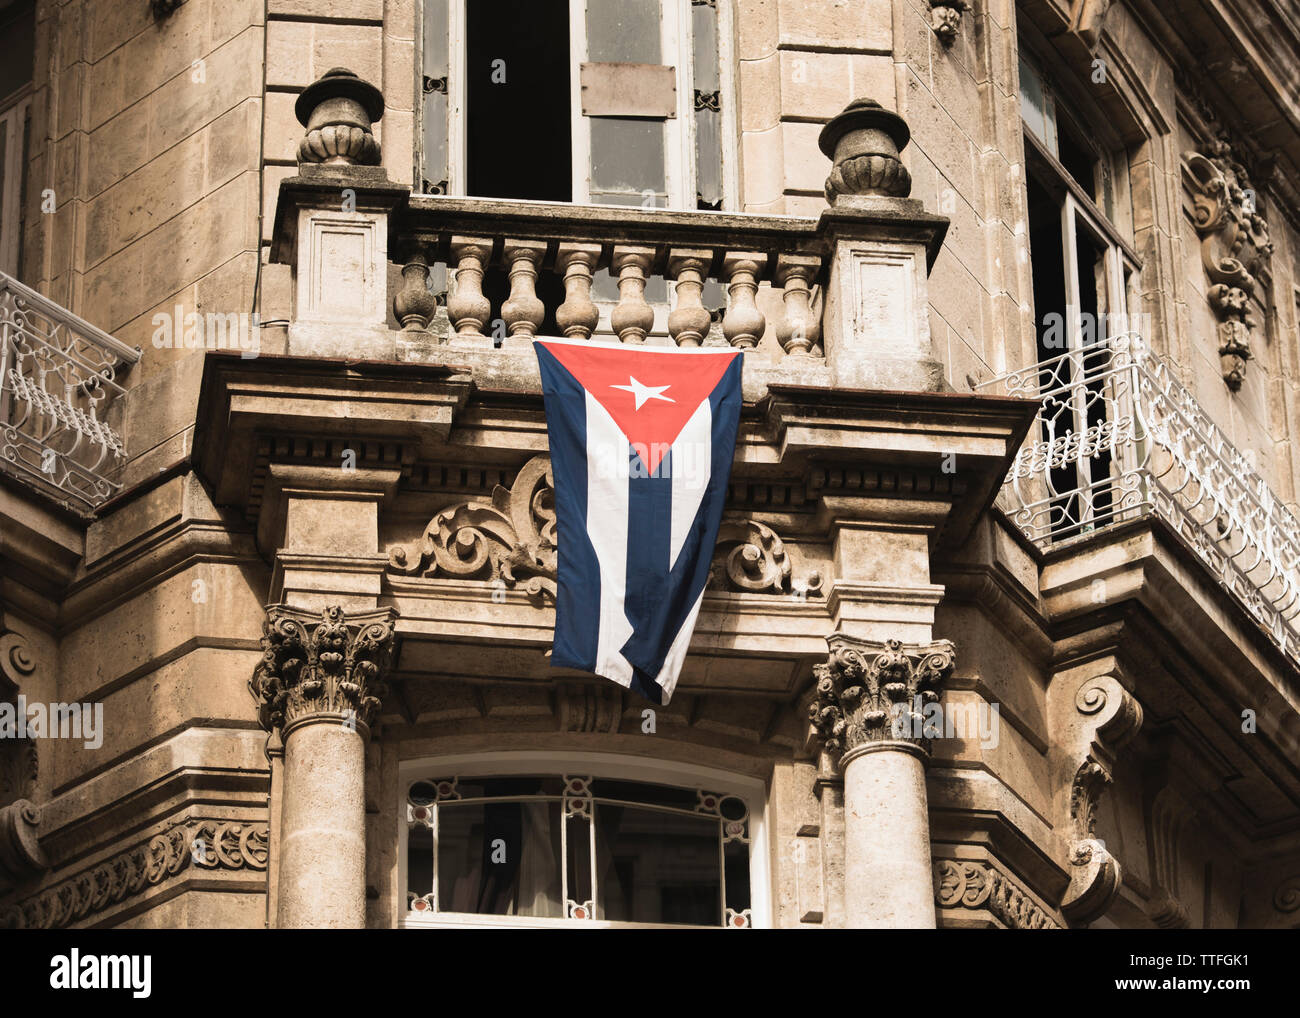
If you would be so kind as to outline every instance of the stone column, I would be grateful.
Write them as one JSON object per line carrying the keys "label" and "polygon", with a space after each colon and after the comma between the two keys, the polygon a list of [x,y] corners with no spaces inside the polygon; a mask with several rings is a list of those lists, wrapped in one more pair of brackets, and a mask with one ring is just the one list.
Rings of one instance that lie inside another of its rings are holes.
{"label": "stone column", "polygon": [[810,738],[837,761],[844,780],[845,840],[845,923],[851,928],[935,928],[927,797],[924,768],[928,754],[924,710],[938,700],[937,689],[954,668],[955,649],[949,640],[919,645],[890,640],[882,644],[837,634],[829,637],[830,654],[827,663],[816,667],[816,697],[810,708]]}
{"label": "stone column", "polygon": [[392,608],[346,615],[341,606],[328,607],[318,613],[276,604],[267,608],[262,637],[263,659],[249,684],[259,707],[259,720],[268,731],[278,731],[284,744],[283,786],[278,828],[277,928],[363,928],[365,920],[365,744],[384,691],[383,682],[391,662],[396,612]]}

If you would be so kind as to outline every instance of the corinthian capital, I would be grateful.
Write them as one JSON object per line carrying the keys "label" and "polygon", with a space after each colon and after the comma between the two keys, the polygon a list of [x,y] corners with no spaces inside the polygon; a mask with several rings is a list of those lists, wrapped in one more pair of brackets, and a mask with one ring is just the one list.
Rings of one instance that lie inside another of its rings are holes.
{"label": "corinthian capital", "polygon": [[864,745],[894,743],[925,753],[923,708],[938,701],[938,690],[955,665],[955,646],[946,640],[923,645],[905,644],[893,639],[880,643],[835,634],[828,638],[830,652],[827,662],[813,668],[817,683],[815,700],[810,707],[810,738],[837,759]]}
{"label": "corinthian capital", "polygon": [[385,689],[383,682],[391,662],[396,611],[390,608],[347,616],[341,606],[331,606],[318,613],[278,605],[267,608],[261,641],[264,655],[248,686],[258,704],[259,720],[266,730],[287,729],[308,718],[337,717],[344,725],[368,727],[374,721]]}

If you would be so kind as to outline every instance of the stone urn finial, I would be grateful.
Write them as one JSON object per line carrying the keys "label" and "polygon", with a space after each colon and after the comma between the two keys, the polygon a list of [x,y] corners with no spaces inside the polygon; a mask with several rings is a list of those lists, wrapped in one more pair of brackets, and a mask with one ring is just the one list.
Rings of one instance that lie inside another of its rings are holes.
{"label": "stone urn finial", "polygon": [[346,68],[339,67],[332,69],[305,89],[296,101],[295,114],[307,131],[298,148],[299,163],[321,163],[329,165],[379,165],[380,147],[372,132],[372,124],[381,119],[384,107],[383,97],[378,89]]}
{"label": "stone urn finial", "polygon": [[834,163],[825,185],[826,198],[833,206],[840,195],[866,195],[906,198],[911,192],[911,177],[899,158],[910,139],[910,131],[905,121],[896,113],[869,98],[862,98],[852,102],[824,127],[819,137],[819,148]]}

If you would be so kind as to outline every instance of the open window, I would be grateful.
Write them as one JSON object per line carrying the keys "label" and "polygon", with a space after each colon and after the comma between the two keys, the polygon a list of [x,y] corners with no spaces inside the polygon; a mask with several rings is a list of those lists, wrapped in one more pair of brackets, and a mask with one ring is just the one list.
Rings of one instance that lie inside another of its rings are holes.
{"label": "open window", "polygon": [[27,155],[29,148],[31,97],[35,32],[34,2],[21,0],[0,11],[0,270],[17,278],[20,272],[25,211]]}
{"label": "open window", "polygon": [[424,0],[420,84],[421,103],[417,169],[425,193],[678,209],[721,209],[733,205],[734,136],[728,0]]}
{"label": "open window", "polygon": [[1038,363],[1043,365],[1040,389],[1044,403],[1042,440],[1053,443],[1070,434],[1093,437],[1061,451],[1050,473],[1051,489],[1062,496],[1052,507],[1054,529],[1085,531],[1109,519],[1116,509],[1112,480],[1124,466],[1114,462],[1100,431],[1116,410],[1108,373],[1116,346],[1142,341],[1138,308],[1139,259],[1126,235],[1131,217],[1125,163],[1099,132],[1025,56],[1020,57],[1020,94],[1027,164],[1028,225]]}

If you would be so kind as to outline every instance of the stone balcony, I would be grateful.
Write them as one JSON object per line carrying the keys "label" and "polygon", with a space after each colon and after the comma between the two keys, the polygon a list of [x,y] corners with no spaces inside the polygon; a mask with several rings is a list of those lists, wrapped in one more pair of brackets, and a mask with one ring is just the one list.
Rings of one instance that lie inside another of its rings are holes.
{"label": "stone balcony", "polygon": [[[536,392],[539,382],[530,342],[536,335],[681,346],[729,346],[746,352],[746,400],[760,400],[771,382],[930,393],[947,387],[929,335],[927,277],[949,223],[909,197],[910,181],[899,157],[909,131],[898,116],[865,99],[852,104],[824,129],[820,147],[834,162],[826,187],[829,208],[817,219],[416,195],[388,180],[371,139],[371,87],[339,69],[303,93],[298,112],[310,138],[333,130],[331,144],[302,145],[298,175],[282,182],[270,259],[294,268],[294,308],[286,346],[287,354],[443,364],[470,368],[478,386]],[[325,106],[335,123],[319,126]],[[389,273],[390,263],[401,266],[400,282]]]}
{"label": "stone balcony", "polygon": [[1155,515],[1173,529],[1222,586],[1293,663],[1300,663],[1300,523],[1255,471],[1253,461],[1236,448],[1140,336],[1125,333],[1084,349],[1069,351],[983,384],[983,390],[1042,401],[1030,442],[1017,455],[998,500],[1011,519],[1040,549],[1058,548],[1113,526]]}
{"label": "stone balcony", "polygon": [[86,517],[121,489],[111,474],[127,458],[122,438],[109,423],[115,400],[123,394],[122,375],[141,358],[141,351],[124,344],[4,273],[0,273],[0,471],[75,513]]}

